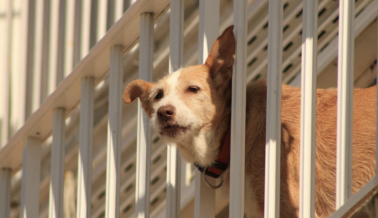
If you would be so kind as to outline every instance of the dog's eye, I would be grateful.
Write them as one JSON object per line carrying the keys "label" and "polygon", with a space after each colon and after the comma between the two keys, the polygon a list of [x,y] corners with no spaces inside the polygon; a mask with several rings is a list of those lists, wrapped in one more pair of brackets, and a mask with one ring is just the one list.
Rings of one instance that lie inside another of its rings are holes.
{"label": "dog's eye", "polygon": [[156,100],[158,100],[162,98],[164,97],[162,96],[164,96],[162,92],[161,92],[157,93],[157,95],[155,97]]}
{"label": "dog's eye", "polygon": [[197,93],[199,91],[199,87],[193,86],[192,86],[188,88],[188,91],[193,93]]}

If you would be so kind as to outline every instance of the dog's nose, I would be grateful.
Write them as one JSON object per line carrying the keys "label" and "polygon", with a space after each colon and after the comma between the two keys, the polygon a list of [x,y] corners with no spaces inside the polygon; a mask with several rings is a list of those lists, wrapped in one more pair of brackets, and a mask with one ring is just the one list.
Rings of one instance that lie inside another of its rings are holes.
{"label": "dog's nose", "polygon": [[163,106],[158,109],[157,114],[160,119],[167,120],[172,118],[175,114],[175,107],[174,107],[171,105],[165,105],[167,106]]}

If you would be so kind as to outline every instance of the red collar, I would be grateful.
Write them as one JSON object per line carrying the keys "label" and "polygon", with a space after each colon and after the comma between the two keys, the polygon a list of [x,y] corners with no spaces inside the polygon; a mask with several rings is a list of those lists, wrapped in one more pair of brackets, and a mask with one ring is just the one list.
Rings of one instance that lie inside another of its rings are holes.
{"label": "red collar", "polygon": [[[227,132],[222,145],[220,148],[219,154],[217,160],[209,167],[207,169],[205,173],[209,176],[214,178],[218,178],[228,167],[230,160],[230,146],[231,132],[231,128],[228,128]],[[196,163],[194,164],[202,173],[205,167],[201,166]]]}

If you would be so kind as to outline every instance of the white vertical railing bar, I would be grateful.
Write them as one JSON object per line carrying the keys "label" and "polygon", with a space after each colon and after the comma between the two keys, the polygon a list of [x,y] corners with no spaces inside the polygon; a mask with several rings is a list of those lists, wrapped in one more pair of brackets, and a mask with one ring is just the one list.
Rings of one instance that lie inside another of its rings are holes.
{"label": "white vertical railing bar", "polygon": [[317,67],[317,29],[318,7],[317,0],[303,0],[303,17],[302,50],[302,74],[301,103],[301,115],[300,160],[300,217],[305,218],[313,218],[315,215],[315,168],[316,134],[316,81],[317,75],[316,71]]}
{"label": "white vertical railing bar", "polygon": [[115,0],[115,11],[114,9],[115,22],[122,16],[123,12],[124,5],[122,4],[124,4],[124,0]]}
{"label": "white vertical railing bar", "polygon": [[81,38],[80,53],[80,57],[82,58],[86,56],[90,49],[90,37],[91,37],[90,33],[91,13],[91,0],[82,0],[82,9],[81,14],[82,18],[81,19],[82,24],[81,27]]}
{"label": "white vertical railing bar", "polygon": [[0,103],[3,107],[0,107],[0,117],[1,121],[0,126],[0,148],[5,145],[8,140],[9,136],[9,124],[10,92],[10,85],[9,87],[10,79],[10,66],[11,44],[12,36],[11,38],[12,12],[12,0],[6,0],[6,26],[5,39],[4,46],[5,44],[4,50],[5,58],[3,63],[4,63],[2,70],[4,70],[2,74],[1,87],[2,91],[0,93]]}
{"label": "white vertical railing bar", "polygon": [[336,194],[336,209],[340,208],[348,199],[352,193],[352,137],[353,131],[352,127],[353,121],[352,117],[353,113],[353,100],[354,62],[354,15],[353,17],[355,0],[341,0],[339,8],[340,13],[339,18],[339,33],[338,78],[338,88],[337,135],[337,181],[336,185],[337,189]]}
{"label": "white vertical railing bar", "polygon": [[93,136],[94,102],[94,77],[83,77],[81,80],[81,92],[80,115],[80,139],[78,160],[77,193],[77,211],[76,218],[90,218],[91,204],[91,196],[92,174],[92,158]]}
{"label": "white vertical railing bar", "polygon": [[106,34],[107,30],[107,11],[108,13],[107,4],[108,0],[98,0],[98,12],[97,19],[98,17],[97,24],[97,41],[98,41]]}
{"label": "white vertical railing bar", "polygon": [[49,53],[50,57],[49,61],[51,62],[47,65],[49,65],[48,78],[48,95],[54,91],[56,87],[57,68],[58,54],[58,46],[59,24],[59,19],[60,9],[59,0],[58,0],[50,2],[51,6],[49,10],[51,15],[50,16],[50,25],[49,29],[50,31],[49,37],[50,35],[49,46]]}
{"label": "white vertical railing bar", "polygon": [[23,175],[22,176],[21,199],[20,218],[24,218],[39,217],[39,191],[40,179],[41,157],[41,141],[39,138],[29,137],[26,140],[23,153],[22,170]]}
{"label": "white vertical railing bar", "polygon": [[122,97],[123,73],[123,46],[115,46],[111,47],[110,56],[109,88],[109,107],[108,112],[109,116],[108,127],[107,157],[106,184],[106,218],[110,218],[119,217],[119,209],[120,175],[120,150],[122,143],[122,130],[121,126],[122,118]]}
{"label": "white vertical railing bar", "polygon": [[281,101],[282,61],[282,39],[283,1],[279,0],[269,0],[269,16],[268,39],[268,55],[267,88],[267,102],[266,125],[266,149],[265,172],[265,192],[264,217],[267,218],[279,217],[280,197],[280,179],[281,133]]}
{"label": "white vertical railing bar", "polygon": [[0,218],[9,218],[10,216],[10,206],[11,186],[11,182],[12,170],[8,168],[2,168],[4,169],[0,169]]}
{"label": "white vertical railing bar", "polygon": [[49,200],[49,218],[58,218],[63,216],[63,192],[64,182],[63,178],[64,172],[64,167],[65,145],[65,124],[66,110],[63,108],[56,108],[53,112],[53,127],[52,136],[53,138],[51,154],[51,176]]}
{"label": "white vertical railing bar", "polygon": [[50,14],[51,8],[50,10],[51,1],[49,0],[43,0],[43,21],[42,50],[41,71],[41,81],[40,100],[40,104],[47,98],[48,94],[48,80],[49,66],[50,56],[49,52],[50,44]]}
{"label": "white vertical railing bar", "polygon": [[[136,157],[137,161],[136,174],[136,187],[135,200],[136,204],[135,217],[142,218],[149,217],[150,193],[150,181],[151,159],[151,127],[149,124],[150,120],[144,112],[140,100],[138,100],[138,118],[137,141],[137,150]],[[154,25],[153,13],[142,13],[140,16],[140,38],[139,43],[140,47],[139,56],[140,63],[144,63],[139,65],[139,78],[146,81],[152,81],[153,73],[153,47]]]}
{"label": "white vertical railing bar", "polygon": [[114,1],[116,0],[107,0],[107,20],[106,18],[107,24],[107,29],[111,29],[110,28],[115,22],[115,3]]}
{"label": "white vertical railing bar", "polygon": [[247,24],[248,20],[246,19],[247,7],[247,0],[240,0],[238,1],[234,1],[233,15],[234,21],[234,30],[236,41],[235,61],[234,63],[232,81],[232,98],[231,121],[231,142],[230,167],[230,192],[229,213],[229,217],[233,217],[244,218],[244,213],[245,165],[245,134],[246,112],[246,59],[247,45],[246,47],[247,39]]}
{"label": "white vertical railing bar", "polygon": [[73,61],[73,66],[75,66],[80,61],[81,57],[81,40],[82,30],[81,32],[82,26],[82,8],[83,6],[82,1],[78,1],[76,0],[75,3],[74,28],[74,41]]}
{"label": "white vertical railing bar", "polygon": [[41,101],[41,83],[42,77],[41,73],[42,69],[42,62],[43,40],[43,30],[44,32],[43,23],[44,23],[43,16],[43,10],[44,6],[43,4],[43,0],[36,0],[36,14],[35,23],[36,21],[35,28],[35,41],[34,64],[33,87],[33,92],[31,106],[31,111],[35,111],[39,108]]}
{"label": "white vertical railing bar", "polygon": [[64,53],[64,34],[66,5],[64,0],[57,0],[51,2],[51,10],[50,33],[50,54],[49,73],[48,78],[49,76],[48,89],[48,94],[52,93],[56,88],[59,83],[63,78],[64,71],[63,67]]}
{"label": "white vertical railing bar", "polygon": [[[24,46],[22,47],[23,63],[19,63],[22,67],[22,71],[23,75],[19,78],[16,78],[21,82],[18,84],[24,84],[26,90],[20,89],[25,93],[21,93],[20,100],[23,101],[20,105],[20,119],[22,125],[32,113],[32,99],[33,91],[32,93],[33,83],[33,75],[34,63],[33,59],[34,51],[34,44],[35,22],[35,0],[28,0],[23,4],[24,9],[22,13],[23,19],[23,27],[25,32],[23,34]],[[19,86],[22,87],[23,85]]]}
{"label": "white vertical railing bar", "polygon": [[60,1],[59,2],[59,23],[58,21],[59,29],[59,33],[57,41],[57,53],[58,51],[57,60],[56,80],[55,82],[57,87],[59,84],[64,78],[65,69],[64,69],[65,39],[66,13],[67,13],[66,6],[66,0],[62,0]]}
{"label": "white vertical railing bar", "polygon": [[[210,1],[206,0],[200,0],[199,5],[199,22],[198,55],[198,64],[204,64],[211,50],[213,44],[217,38],[219,34],[219,22],[220,4],[219,0],[214,0]],[[194,217],[199,218],[208,218],[215,217],[215,190],[211,188],[204,182],[203,178],[203,174],[197,169],[195,171],[195,188],[194,211]],[[214,179],[208,178],[212,180],[213,184],[215,184]]]}
{"label": "white vertical railing bar", "polygon": [[74,39],[74,26],[75,18],[74,20],[75,12],[75,0],[67,0],[66,3],[66,9],[65,34],[65,38],[64,59],[64,77],[66,77],[72,71],[73,67],[73,59],[74,43],[73,45]]}
{"label": "white vertical railing bar", "polygon": [[[181,180],[181,159],[178,152],[177,147],[173,145],[168,145],[167,152],[167,184],[166,191],[167,189],[166,200],[166,218],[180,218]],[[184,0],[171,0],[170,25],[170,34],[169,38],[170,42],[169,47],[170,52],[169,59],[169,73],[173,73],[181,67],[183,63],[183,40],[184,18]]]}

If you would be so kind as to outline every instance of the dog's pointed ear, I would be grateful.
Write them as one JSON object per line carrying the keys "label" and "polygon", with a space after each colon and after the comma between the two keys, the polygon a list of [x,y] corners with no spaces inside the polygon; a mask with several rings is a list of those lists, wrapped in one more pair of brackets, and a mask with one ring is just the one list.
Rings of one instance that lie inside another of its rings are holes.
{"label": "dog's pointed ear", "polygon": [[123,95],[123,100],[125,104],[128,104],[132,102],[137,98],[139,98],[145,111],[149,118],[152,116],[153,110],[151,106],[151,102],[149,101],[149,97],[151,89],[155,86],[155,83],[151,83],[141,80],[136,80],[132,82],[125,88]]}
{"label": "dog's pointed ear", "polygon": [[213,44],[211,51],[205,63],[210,69],[211,73],[213,77],[214,78],[218,72],[231,69],[233,65],[235,56],[235,49],[236,45],[235,38],[233,31],[234,26],[233,25],[224,30],[224,31]]}

